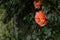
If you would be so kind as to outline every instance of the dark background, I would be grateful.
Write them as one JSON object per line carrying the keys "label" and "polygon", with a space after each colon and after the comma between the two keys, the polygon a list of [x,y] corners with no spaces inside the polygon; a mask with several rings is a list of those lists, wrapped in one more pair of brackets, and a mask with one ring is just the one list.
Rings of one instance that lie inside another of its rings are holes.
{"label": "dark background", "polygon": [[[37,10],[36,8],[35,10],[33,3],[35,0],[0,0],[0,32],[1,36],[0,34],[0,40],[60,40],[60,0],[42,0],[42,3],[41,8],[43,7],[44,7],[44,11],[47,17],[48,24],[45,26],[41,28],[35,21],[34,19],[35,13]],[[41,10],[43,9],[40,9],[40,11]]]}

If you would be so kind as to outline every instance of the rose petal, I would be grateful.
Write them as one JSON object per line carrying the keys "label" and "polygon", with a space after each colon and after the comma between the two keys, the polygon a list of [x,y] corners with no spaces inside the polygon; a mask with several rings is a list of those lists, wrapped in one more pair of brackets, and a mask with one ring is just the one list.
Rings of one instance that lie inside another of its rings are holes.
{"label": "rose petal", "polygon": [[36,23],[40,25],[41,26],[45,26],[47,24],[47,20],[45,19],[47,19],[46,14],[45,16],[43,11],[38,11],[40,12],[36,12],[35,17],[35,19]]}

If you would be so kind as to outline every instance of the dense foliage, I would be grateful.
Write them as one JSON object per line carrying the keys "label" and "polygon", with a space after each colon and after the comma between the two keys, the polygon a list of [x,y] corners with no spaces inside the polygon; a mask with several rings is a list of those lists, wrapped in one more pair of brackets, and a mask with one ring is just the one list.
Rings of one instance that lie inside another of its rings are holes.
{"label": "dense foliage", "polygon": [[41,27],[36,23],[34,19],[36,11],[37,11],[34,7],[33,2],[36,0],[0,0],[0,40],[60,40],[60,0],[42,0],[41,10],[40,8],[39,10],[41,11],[43,7],[45,15],[47,16],[47,20],[48,24],[46,26],[42,27]]}

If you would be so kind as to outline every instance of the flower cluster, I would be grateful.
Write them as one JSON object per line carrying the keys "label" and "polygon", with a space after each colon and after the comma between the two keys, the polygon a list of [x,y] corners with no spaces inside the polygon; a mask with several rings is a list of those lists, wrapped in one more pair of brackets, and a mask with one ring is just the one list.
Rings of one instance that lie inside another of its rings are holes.
{"label": "flower cluster", "polygon": [[[47,18],[45,14],[44,15],[44,11],[39,11],[41,10],[37,11],[35,15],[35,19],[36,23],[42,27],[46,25],[47,23]],[[40,0],[37,1],[39,2],[34,1],[34,5],[35,9],[38,8],[36,9],[40,9],[41,5],[42,5],[42,1]]]}

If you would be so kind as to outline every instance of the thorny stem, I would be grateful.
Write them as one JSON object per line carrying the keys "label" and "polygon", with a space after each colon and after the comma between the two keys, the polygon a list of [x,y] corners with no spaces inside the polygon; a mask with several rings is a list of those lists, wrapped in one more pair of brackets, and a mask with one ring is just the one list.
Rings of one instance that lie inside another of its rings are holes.
{"label": "thorny stem", "polygon": [[55,7],[54,8],[60,15],[60,11]]}
{"label": "thorny stem", "polygon": [[57,12],[60,14],[60,11],[56,8],[55,4],[48,0],[45,1],[49,3],[47,4],[50,4],[56,11]]}

